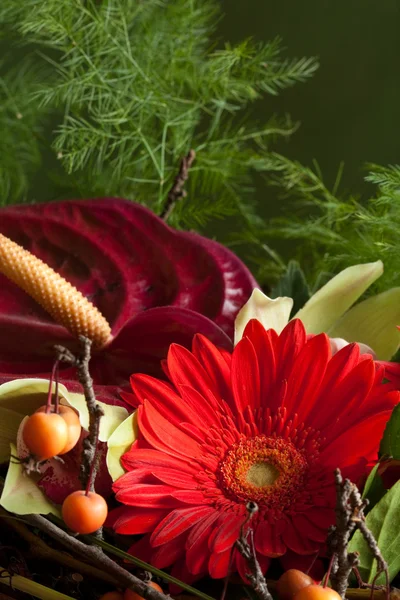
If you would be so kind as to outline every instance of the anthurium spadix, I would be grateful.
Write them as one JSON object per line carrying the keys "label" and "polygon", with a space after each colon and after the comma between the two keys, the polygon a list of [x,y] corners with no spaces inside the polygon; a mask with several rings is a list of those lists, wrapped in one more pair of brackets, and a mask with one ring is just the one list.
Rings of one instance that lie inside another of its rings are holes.
{"label": "anthurium spadix", "polygon": [[[161,373],[160,362],[166,356],[169,345],[174,342],[189,347],[195,333],[202,333],[220,346],[230,350],[232,343],[234,318],[257,283],[243,264],[234,254],[219,244],[194,233],[175,231],[143,206],[121,199],[102,199],[7,207],[0,210],[0,382],[20,376],[49,376],[54,358],[53,344],[63,344],[73,351],[77,351],[77,336],[81,334],[92,339],[91,373],[96,384],[115,386],[126,384],[132,372]],[[66,368],[59,373],[63,382],[73,379],[73,370]]]}
{"label": "anthurium spadix", "polygon": [[[353,306],[368,288],[383,272],[383,265],[381,261],[371,263],[356,265],[345,269],[314,294],[304,306],[294,316],[302,321],[308,334],[326,333],[332,338],[342,338],[348,342],[359,342],[371,348],[379,360],[389,360],[400,346],[400,334],[396,326],[400,323],[400,287],[392,289],[367,299]],[[274,328],[279,334],[288,322],[293,304],[292,299],[283,297],[272,300],[266,296],[259,290],[255,288],[249,300],[239,312],[235,322],[235,345],[241,338],[245,327],[250,319],[257,318],[267,328]]]}

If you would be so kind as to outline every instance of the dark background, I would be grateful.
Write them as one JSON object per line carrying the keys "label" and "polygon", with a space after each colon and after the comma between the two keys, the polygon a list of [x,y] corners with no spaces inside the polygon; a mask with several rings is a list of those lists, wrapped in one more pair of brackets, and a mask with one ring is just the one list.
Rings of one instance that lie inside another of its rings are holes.
{"label": "dark background", "polygon": [[363,182],[366,161],[387,165],[400,162],[400,0],[220,0],[226,17],[221,21],[219,34],[226,41],[236,42],[248,37],[265,41],[278,36],[282,37],[287,56],[319,56],[320,67],[314,77],[305,84],[298,84],[275,98],[270,97],[255,107],[256,116],[261,119],[273,113],[282,114],[289,113],[294,121],[301,121],[301,127],[288,142],[282,143],[276,148],[287,156],[308,165],[316,158],[329,187],[333,184],[340,162],[344,161],[345,168],[342,180],[342,189],[365,195],[374,190]]}

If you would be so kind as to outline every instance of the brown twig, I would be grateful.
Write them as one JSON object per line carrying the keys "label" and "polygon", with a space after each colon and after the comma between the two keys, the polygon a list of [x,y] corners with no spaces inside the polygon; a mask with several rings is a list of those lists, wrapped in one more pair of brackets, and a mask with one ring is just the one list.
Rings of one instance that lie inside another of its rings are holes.
{"label": "brown twig", "polygon": [[[347,479],[343,480],[340,469],[336,469],[335,473],[336,491],[336,525],[330,529],[327,541],[328,550],[332,560],[331,581],[333,589],[344,599],[348,585],[349,574],[359,565],[358,553],[354,552],[348,553],[348,544],[351,536],[355,529],[359,529],[377,562],[377,577],[380,573],[385,572],[387,581],[387,594],[389,594],[388,585],[388,568],[373,535],[366,525],[364,511],[369,502],[363,499],[356,485],[352,483]],[[374,584],[372,584],[372,593],[374,588]]]}
{"label": "brown twig", "polygon": [[182,159],[179,171],[167,196],[167,199],[163,210],[160,216],[164,221],[167,221],[177,202],[183,198],[186,197],[187,193],[184,189],[185,182],[187,181],[190,169],[195,159],[196,153],[192,148],[187,155]]}
{"label": "brown twig", "polygon": [[104,581],[112,585],[117,586],[118,582],[115,577],[110,576],[108,572],[97,568],[71,555],[48,546],[45,541],[36,535],[23,523],[15,519],[9,519],[9,513],[0,507],[0,517],[6,521],[7,525],[16,531],[20,538],[24,539],[29,545],[29,552],[32,557],[43,560],[48,560],[69,568],[74,571],[95,579]]}
{"label": "brown twig", "polygon": [[[247,516],[241,528],[239,537],[235,544],[237,549],[241,555],[246,561],[251,573],[246,575],[253,589],[260,600],[273,600],[268,588],[267,583],[257,559],[254,545],[253,532],[251,528],[245,528],[258,510],[257,504],[253,502],[249,502],[246,506]],[[248,538],[250,538],[250,542],[249,544]]]}
{"label": "brown twig", "polygon": [[347,549],[350,538],[357,524],[352,520],[353,510],[349,500],[352,496],[353,484],[348,480],[343,480],[339,468],[335,472],[336,492],[336,524],[329,532],[327,541],[328,551],[332,560],[331,574],[330,576],[332,587],[344,600],[348,584],[348,580],[353,568],[359,564],[357,553],[348,553]]}
{"label": "brown twig", "polygon": [[76,368],[78,381],[82,385],[89,414],[89,435],[84,439],[83,444],[82,458],[80,478],[84,490],[90,482],[90,491],[93,491],[97,470],[97,455],[96,453],[100,422],[103,412],[101,408],[97,403],[93,387],[93,381],[90,375],[89,368],[89,364],[91,353],[91,340],[83,336],[80,336],[81,354],[76,356],[63,346],[55,346],[58,360],[65,362]]}
{"label": "brown twig", "polygon": [[72,536],[44,517],[40,515],[24,515],[24,520],[33,526],[36,527],[58,541],[72,552],[96,563],[100,569],[105,571],[116,580],[121,588],[128,588],[133,590],[147,600],[167,600],[167,596],[151,587],[116,563],[109,557],[97,546],[86,544]]}

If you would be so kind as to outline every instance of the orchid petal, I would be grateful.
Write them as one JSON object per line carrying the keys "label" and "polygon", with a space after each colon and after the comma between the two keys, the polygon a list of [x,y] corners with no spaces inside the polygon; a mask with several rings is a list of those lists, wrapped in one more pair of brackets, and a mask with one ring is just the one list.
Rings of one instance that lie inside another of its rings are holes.
{"label": "orchid petal", "polygon": [[[99,435],[99,441],[104,442],[108,440],[115,430],[126,418],[128,414],[127,410],[125,408],[118,406],[111,406],[99,401],[97,403],[101,408],[103,412],[103,415],[100,420]],[[81,394],[71,393],[66,396],[67,403],[75,409],[79,413],[79,417],[81,424],[84,429],[89,430],[89,414],[85,397]]]}
{"label": "orchid petal", "polygon": [[328,283],[315,293],[300,311],[294,316],[302,321],[308,334],[316,334],[328,331],[335,323],[356,301],[372,283],[382,275],[383,271],[383,264],[380,260],[375,262],[357,265],[347,268],[331,279]]}
{"label": "orchid petal", "polygon": [[389,360],[395,353],[400,345],[400,333],[396,327],[400,322],[400,287],[396,287],[367,299],[350,309],[328,332],[330,336],[343,338],[350,342],[360,342],[372,348],[378,360]]}
{"label": "orchid petal", "polygon": [[244,330],[248,322],[252,319],[256,319],[261,322],[265,329],[274,329],[279,335],[288,322],[293,305],[293,299],[286,297],[279,297],[275,299],[271,299],[258,289],[254,289],[249,299],[240,310],[235,321],[235,334],[234,332],[235,345],[242,339]]}
{"label": "orchid petal", "polygon": [[114,482],[126,472],[121,463],[121,458],[130,448],[136,439],[138,434],[137,417],[136,412],[127,417],[114,431],[107,441],[108,448],[106,461],[108,470]]}
{"label": "orchid petal", "polygon": [[[49,501],[44,494],[36,484],[36,482],[41,476],[26,476],[23,469],[23,465],[16,460],[11,460],[9,466],[0,500],[1,506],[12,513],[21,515],[28,514],[52,514],[61,517],[59,508]],[[17,456],[17,450],[14,444],[11,444],[11,456]]]}

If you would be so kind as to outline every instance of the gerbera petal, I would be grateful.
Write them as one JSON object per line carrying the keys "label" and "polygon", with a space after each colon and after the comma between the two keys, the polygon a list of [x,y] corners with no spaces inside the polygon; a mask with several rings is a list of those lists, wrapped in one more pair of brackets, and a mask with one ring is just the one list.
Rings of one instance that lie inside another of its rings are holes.
{"label": "gerbera petal", "polygon": [[260,391],[260,396],[261,402],[265,402],[265,398],[269,398],[269,405],[271,410],[278,407],[272,406],[270,402],[270,391],[274,383],[276,375],[276,357],[275,355],[278,342],[278,335],[274,329],[266,331],[260,322],[255,319],[251,319],[244,330],[243,337],[248,337],[253,344],[259,363]]}
{"label": "gerbera petal", "polygon": [[286,522],[282,520],[275,525],[265,521],[261,521],[257,526],[254,537],[255,547],[260,554],[273,558],[283,555],[286,551],[286,546],[281,538],[286,528]]}
{"label": "gerbera petal", "polygon": [[233,353],[232,362],[232,383],[233,397],[236,415],[240,418],[246,406],[256,408],[260,406],[260,376],[257,356],[253,345],[248,338],[243,338],[237,345]]}
{"label": "gerbera petal", "polygon": [[233,546],[239,535],[240,529],[244,520],[243,516],[233,515],[222,515],[218,529],[210,546],[210,550],[213,552],[220,553]]}
{"label": "gerbera petal", "polygon": [[140,429],[144,437],[154,448],[165,451],[173,456],[180,457],[186,457],[187,459],[194,458],[200,454],[200,447],[198,443],[167,420],[146,400],[143,405],[138,408],[138,421]]}
{"label": "gerbera petal", "polygon": [[158,467],[165,468],[173,468],[186,473],[196,473],[197,466],[192,465],[192,464],[154,449],[150,449],[133,447],[123,455],[121,462],[126,470],[131,471],[138,468],[145,467],[149,469]]}
{"label": "gerbera petal", "polygon": [[213,383],[213,392],[223,399],[227,401],[231,398],[230,373],[230,368],[217,348],[203,335],[196,335],[193,340],[193,354],[203,366]]}
{"label": "gerbera petal", "polygon": [[226,577],[229,569],[233,562],[232,553],[232,549],[229,549],[224,552],[218,553],[212,553],[209,558],[208,569],[211,577],[217,579]]}
{"label": "gerbera petal", "polygon": [[170,566],[177,560],[184,555],[185,541],[188,532],[184,532],[170,541],[159,546],[156,550],[152,552],[150,564],[159,569],[163,569]]}
{"label": "gerbera petal", "polygon": [[325,429],[331,438],[337,435],[337,429],[333,425],[339,416],[342,425],[345,424],[345,415],[351,412],[355,407],[359,407],[369,392],[373,384],[375,374],[374,363],[372,359],[368,358],[358,363],[338,385],[332,386],[330,390],[325,388],[325,393],[323,399],[321,393],[320,414],[314,421],[314,427],[320,429]]}
{"label": "gerbera petal", "polygon": [[298,530],[297,525],[297,515],[296,518],[289,523],[288,526],[283,534],[283,540],[287,547],[296,553],[301,555],[305,555],[315,553],[318,548],[321,547],[319,543],[312,540],[307,536],[305,536],[302,532]]}
{"label": "gerbera petal", "polygon": [[177,388],[180,385],[188,385],[196,389],[207,398],[209,397],[209,391],[213,389],[213,382],[203,367],[194,355],[190,351],[183,347],[176,344],[172,344],[169,350],[167,359],[168,363],[168,367],[171,379]]}
{"label": "gerbera petal", "polygon": [[181,398],[175,391],[173,387],[169,384],[146,375],[140,374],[133,374],[130,379],[131,386],[140,404],[143,404],[145,400],[149,400],[165,418],[176,425],[179,425],[181,421],[191,421],[191,416],[190,411],[186,411]]}
{"label": "gerbera petal", "polygon": [[166,485],[144,484],[139,484],[127,487],[128,488],[123,487],[123,481],[124,475],[115,483],[119,484],[119,487],[114,484],[114,490],[116,493],[116,499],[122,503],[133,506],[151,508],[175,508],[179,503],[170,495],[176,489],[171,486]]}
{"label": "gerbera petal", "polygon": [[[296,529],[303,534],[303,536],[309,537],[310,539],[321,543],[325,542],[327,537],[328,531],[328,527],[318,526],[315,522],[308,518],[308,513],[304,514],[298,514],[296,517]],[[332,513],[331,525],[334,521],[334,515]]]}
{"label": "gerbera petal", "polygon": [[332,389],[338,386],[359,362],[360,356],[359,346],[356,344],[349,344],[335,354],[329,361],[321,387],[319,395],[314,397],[314,402],[309,404],[307,401],[308,413],[307,418],[310,424],[315,428],[319,428],[323,418],[326,408],[330,409],[335,407],[327,407],[325,401],[326,392],[330,394]]}
{"label": "gerbera petal", "polygon": [[186,541],[186,561],[189,571],[194,574],[199,574],[206,570],[208,561],[208,544],[210,536],[210,533],[215,522],[219,517],[219,513],[216,509],[211,509],[212,511],[208,516],[203,519],[196,525],[191,528]]}
{"label": "gerbera petal", "polygon": [[[330,356],[330,348],[329,339],[325,334],[321,334],[308,341],[299,353],[294,362],[293,367],[288,383],[285,399],[285,406],[289,413],[298,413],[298,419],[302,422],[307,415],[308,407],[313,404],[314,399],[317,395],[325,374]],[[305,397],[308,402],[303,402]]]}
{"label": "gerbera petal", "polygon": [[208,429],[211,425],[220,426],[220,421],[213,406],[209,403],[208,398],[204,398],[196,389],[186,385],[180,385],[179,388],[184,406],[197,414],[197,425]]}
{"label": "gerbera petal", "polygon": [[167,515],[158,525],[154,530],[150,538],[153,548],[169,542],[173,539],[189,529],[210,514],[214,512],[214,509],[210,507],[197,507],[184,508],[176,509]]}
{"label": "gerbera petal", "polygon": [[198,488],[200,484],[196,480],[192,474],[188,474],[176,469],[162,467],[157,469],[155,468],[151,469],[151,474],[160,481],[169,485],[187,490],[188,489],[194,490]]}
{"label": "gerbera petal", "polygon": [[147,533],[153,531],[156,526],[164,517],[166,513],[165,509],[142,508],[132,507],[119,507],[110,512],[107,518],[106,525],[107,527],[111,527],[119,534],[133,535]]}
{"label": "gerbera petal", "polygon": [[389,410],[374,415],[355,425],[340,435],[324,448],[320,456],[320,460],[325,469],[334,468],[338,465],[342,467],[346,466],[357,460],[361,454],[367,459],[376,460],[379,443],[383,433],[385,426],[391,415],[391,411]]}

